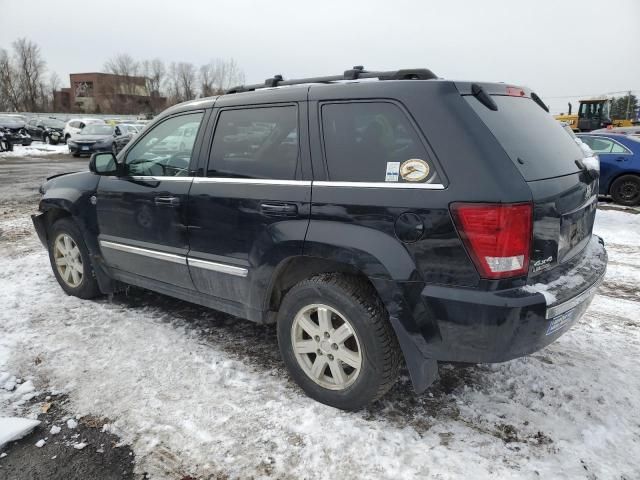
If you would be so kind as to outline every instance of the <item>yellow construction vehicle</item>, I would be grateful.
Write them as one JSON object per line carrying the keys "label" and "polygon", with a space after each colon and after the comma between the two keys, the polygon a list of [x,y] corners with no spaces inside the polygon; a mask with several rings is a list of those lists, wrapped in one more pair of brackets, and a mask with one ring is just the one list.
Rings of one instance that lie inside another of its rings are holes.
{"label": "yellow construction vehicle", "polygon": [[554,116],[555,119],[566,123],[576,132],[587,132],[601,128],[633,126],[632,120],[616,119],[610,119],[611,99],[603,97],[601,98],[587,99],[579,101],[579,108],[577,114],[572,114],[572,106],[569,102],[569,107],[568,114],[562,114]]}

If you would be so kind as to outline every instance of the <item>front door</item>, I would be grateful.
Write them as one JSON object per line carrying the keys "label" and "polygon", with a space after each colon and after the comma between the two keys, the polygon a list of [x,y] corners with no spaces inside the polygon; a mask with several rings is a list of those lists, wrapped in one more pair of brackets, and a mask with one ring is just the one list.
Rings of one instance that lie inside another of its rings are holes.
{"label": "front door", "polygon": [[134,275],[188,289],[193,288],[186,261],[189,246],[187,232],[187,200],[192,181],[190,170],[191,157],[195,156],[194,147],[198,145],[195,134],[185,141],[184,131],[198,132],[205,112],[199,111],[170,117],[155,125],[127,152],[124,161],[127,175],[119,177],[101,177],[97,193],[97,210],[100,248],[107,263],[120,278]]}
{"label": "front door", "polygon": [[308,161],[308,149],[304,148],[306,136],[306,101],[298,104],[274,105],[221,109],[218,115],[205,177],[196,177],[190,193],[190,242],[189,265],[195,288],[201,292],[240,305],[246,315],[261,308],[262,293],[266,290],[273,269],[283,257],[301,254],[309,218],[311,181],[303,179],[302,164]]}

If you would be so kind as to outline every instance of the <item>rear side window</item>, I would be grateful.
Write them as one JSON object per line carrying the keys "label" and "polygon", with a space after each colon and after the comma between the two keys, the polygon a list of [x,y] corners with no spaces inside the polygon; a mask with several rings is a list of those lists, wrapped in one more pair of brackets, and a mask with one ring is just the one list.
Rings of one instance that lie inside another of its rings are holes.
{"label": "rear side window", "polygon": [[614,141],[602,137],[580,136],[581,140],[585,142],[595,153],[630,153],[626,148]]}
{"label": "rear side window", "polygon": [[295,179],[298,155],[298,123],[297,108],[293,106],[280,106],[259,108],[224,110],[220,113],[215,132],[208,167],[208,177],[227,177],[290,180]]}
{"label": "rear side window", "polygon": [[386,102],[328,103],[322,106],[322,116],[323,136],[329,179],[335,181],[366,182],[433,182],[438,179],[432,163],[428,160],[426,151],[415,129],[407,116],[396,104]]}
{"label": "rear side window", "polygon": [[575,161],[584,158],[582,151],[573,138],[563,129],[561,124],[529,98],[496,95],[492,97],[498,107],[498,111],[493,111],[483,105],[474,96],[464,96],[465,99],[483,121],[507,153],[526,181],[533,181],[566,175],[580,171]]}

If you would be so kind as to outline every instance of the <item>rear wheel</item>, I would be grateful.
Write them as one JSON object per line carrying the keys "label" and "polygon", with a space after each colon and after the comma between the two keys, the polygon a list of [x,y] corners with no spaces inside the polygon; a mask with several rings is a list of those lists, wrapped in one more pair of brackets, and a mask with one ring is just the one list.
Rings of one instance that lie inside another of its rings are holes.
{"label": "rear wheel", "polygon": [[48,233],[50,262],[55,276],[59,284],[67,294],[86,299],[94,298],[100,293],[91,262],[89,253],[78,227],[70,218],[63,218],[54,223]]}
{"label": "rear wheel", "polygon": [[628,206],[634,206],[640,204],[640,177],[635,175],[623,175],[615,180],[610,187],[610,193],[616,203]]}
{"label": "rear wheel", "polygon": [[358,277],[333,274],[323,274],[297,284],[285,296],[278,316],[278,340],[283,359],[293,379],[309,396],[322,403],[346,410],[357,410],[383,395],[396,382],[400,360],[400,350],[383,306],[369,283]]}

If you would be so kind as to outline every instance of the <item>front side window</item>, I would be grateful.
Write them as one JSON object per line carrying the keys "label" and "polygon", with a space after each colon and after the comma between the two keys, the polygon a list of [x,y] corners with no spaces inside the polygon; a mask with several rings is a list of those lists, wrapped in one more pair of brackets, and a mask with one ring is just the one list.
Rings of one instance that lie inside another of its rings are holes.
{"label": "front side window", "polygon": [[127,164],[129,175],[138,176],[188,176],[189,167],[196,136],[203,117],[203,112],[191,113],[170,118],[156,125],[128,152],[125,163]]}
{"label": "front side window", "polygon": [[208,177],[226,177],[291,180],[295,178],[298,155],[298,127],[297,108],[293,106],[280,106],[258,108],[225,110],[220,113],[215,132],[208,168]]}
{"label": "front side window", "polygon": [[437,174],[427,157],[427,153],[416,131],[406,115],[397,105],[385,102],[358,102],[348,103],[325,104],[322,108],[322,122],[326,161],[330,180],[358,182],[414,182],[429,183],[437,180]]}

